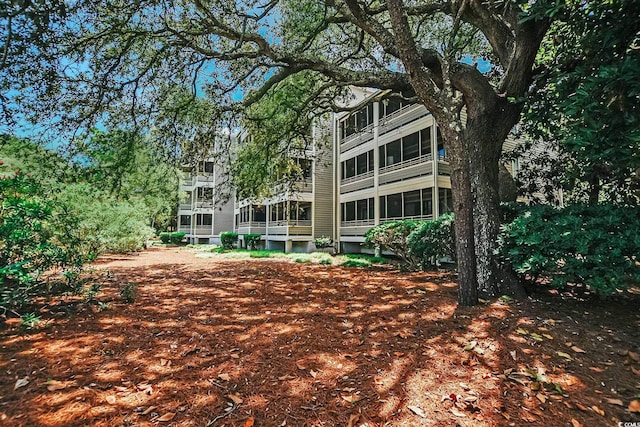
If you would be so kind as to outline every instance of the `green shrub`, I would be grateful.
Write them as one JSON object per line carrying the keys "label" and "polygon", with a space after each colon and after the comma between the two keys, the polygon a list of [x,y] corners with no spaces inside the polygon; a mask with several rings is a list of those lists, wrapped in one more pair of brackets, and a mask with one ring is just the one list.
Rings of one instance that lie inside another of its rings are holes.
{"label": "green shrub", "polygon": [[133,303],[137,296],[137,291],[138,287],[136,283],[129,282],[122,286],[119,293],[124,302],[129,303]]}
{"label": "green shrub", "polygon": [[333,239],[329,237],[327,237],[323,235],[323,236],[319,237],[314,240],[314,243],[317,249],[332,248],[333,246]]}
{"label": "green shrub", "polygon": [[44,283],[39,279],[42,273],[54,268],[59,268],[64,273],[77,272],[90,257],[81,250],[82,242],[78,228],[78,219],[65,205],[52,198],[51,192],[44,189],[38,181],[17,171],[13,176],[0,176],[0,310],[18,309],[28,303],[37,295],[51,295],[52,293],[79,292],[75,283],[68,281],[60,282],[55,288]]}
{"label": "green shrub", "polygon": [[235,246],[238,239],[238,234],[234,232],[230,231],[226,232],[221,232],[220,234],[220,238],[222,246],[225,250],[231,250]]}
{"label": "green shrub", "polygon": [[174,232],[170,234],[170,242],[177,245],[181,244],[186,234],[183,232]]}
{"label": "green shrub", "polygon": [[261,239],[261,235],[259,234],[244,234],[243,236],[247,249],[251,250],[255,250],[257,249]]}
{"label": "green shrub", "polygon": [[369,260],[363,259],[349,259],[341,264],[341,266],[346,267],[355,267],[362,268],[371,266],[371,262]]}
{"label": "green shrub", "polygon": [[434,266],[441,258],[448,258],[455,261],[456,257],[456,252],[454,224],[454,214],[446,214],[433,221],[426,221],[412,231],[408,238],[409,245],[411,254],[420,260],[423,268],[427,266]]}
{"label": "green shrub", "polygon": [[370,247],[377,247],[391,251],[402,260],[405,266],[410,269],[417,269],[420,264],[420,259],[411,254],[408,238],[410,234],[424,223],[424,221],[406,220],[399,220],[385,223],[372,228],[365,233],[365,244]]}
{"label": "green shrub", "polygon": [[561,209],[543,205],[529,207],[513,221],[503,226],[503,231],[500,237],[500,253],[521,276],[540,277],[550,277],[554,285],[581,284],[586,285],[592,292],[603,295],[613,294],[618,289],[626,289],[630,283],[638,283],[640,279],[640,266],[638,257],[640,253],[640,210],[636,207],[616,207],[607,204],[594,206],[574,205]]}
{"label": "green shrub", "polygon": [[167,244],[171,241],[171,233],[167,232],[161,232],[159,235],[160,239],[162,243]]}

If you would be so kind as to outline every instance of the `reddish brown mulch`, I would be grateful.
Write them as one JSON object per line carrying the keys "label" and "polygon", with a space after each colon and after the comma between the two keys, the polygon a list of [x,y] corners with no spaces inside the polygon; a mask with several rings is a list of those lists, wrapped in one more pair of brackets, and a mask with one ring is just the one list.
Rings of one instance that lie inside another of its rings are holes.
{"label": "reddish brown mulch", "polygon": [[[41,307],[41,324],[32,332],[19,327],[19,319],[8,319],[0,332],[0,426],[337,426],[341,427],[388,426],[606,426],[624,422],[640,422],[640,414],[628,411],[629,405],[640,392],[640,303],[630,298],[603,303],[583,302],[547,294],[523,303],[496,301],[472,308],[457,308],[453,279],[445,273],[400,273],[389,268],[368,270],[270,260],[232,260],[200,259],[187,251],[155,248],[139,255],[100,261],[95,267],[112,271],[112,276],[103,275],[103,288],[97,299],[113,301],[101,312],[97,306],[57,300]],[[139,284],[137,301],[126,305],[118,296],[119,287],[129,282]]]}

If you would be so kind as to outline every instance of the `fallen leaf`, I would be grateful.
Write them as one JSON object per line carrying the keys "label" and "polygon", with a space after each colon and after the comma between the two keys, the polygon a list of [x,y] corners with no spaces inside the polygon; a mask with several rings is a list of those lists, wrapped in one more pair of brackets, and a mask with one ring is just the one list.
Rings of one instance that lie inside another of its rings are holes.
{"label": "fallen leaf", "polygon": [[628,355],[629,351],[627,350],[622,349],[617,352],[620,356],[624,356]]}
{"label": "fallen leaf", "polygon": [[169,360],[162,358],[160,360],[160,365],[163,366],[167,366],[169,362]]}
{"label": "fallen leaf", "polygon": [[582,424],[578,421],[576,419],[572,419],[571,422],[573,427],[584,427],[583,424]]}
{"label": "fallen leaf", "polygon": [[157,408],[156,406],[149,406],[146,410],[141,413],[141,415],[147,415],[149,414]]}
{"label": "fallen leaf", "polygon": [[408,409],[416,415],[422,418],[425,418],[426,416],[423,410],[420,408],[416,406],[407,406],[407,410]]}
{"label": "fallen leaf", "polygon": [[295,379],[295,377],[290,375],[286,375],[284,376],[278,377],[279,382],[280,381],[284,381],[288,380]]}
{"label": "fallen leaf", "polygon": [[476,354],[483,355],[484,355],[485,351],[483,348],[479,347],[475,347],[473,350]]}
{"label": "fallen leaf", "polygon": [[586,351],[576,346],[572,346],[571,348],[574,352],[579,353],[586,353]]}
{"label": "fallen leaf", "polygon": [[230,376],[228,374],[222,373],[218,375],[218,378],[224,381],[230,381]]}
{"label": "fallen leaf", "polygon": [[634,400],[632,401],[631,401],[628,407],[629,412],[638,413],[640,413],[640,400]]}
{"label": "fallen leaf", "polygon": [[523,335],[528,335],[529,333],[529,332],[523,329],[520,328],[516,330],[516,333]]}
{"label": "fallen leaf", "polygon": [[632,372],[636,375],[640,376],[640,370],[636,369],[633,367],[631,367]]}
{"label": "fallen leaf", "polygon": [[567,401],[563,401],[563,404],[569,409],[574,409],[575,407],[571,402]]}
{"label": "fallen leaf", "polygon": [[558,351],[557,353],[559,356],[569,360],[572,360],[572,358],[569,354],[562,352]]}
{"label": "fallen leaf", "polygon": [[49,391],[53,391],[62,390],[66,388],[70,385],[72,385],[67,382],[62,382],[54,380],[51,380],[46,383],[47,385],[47,390]]}
{"label": "fallen leaf", "polygon": [[176,414],[171,412],[170,412],[156,419],[155,421],[162,422],[166,422],[170,421],[174,418]]}
{"label": "fallen leaf", "polygon": [[536,381],[535,381],[530,384],[531,391],[539,391],[541,388],[541,386],[540,382]]}
{"label": "fallen leaf", "polygon": [[318,373],[319,372],[313,371],[315,370],[310,370],[309,374],[314,378],[316,378]]}
{"label": "fallen leaf", "polygon": [[551,340],[555,339],[553,338],[554,337],[549,334],[545,334],[547,333],[541,335],[550,340]]}
{"label": "fallen leaf", "polygon": [[232,353],[231,352],[230,357],[235,359],[239,359],[241,357],[236,353]]}
{"label": "fallen leaf", "polygon": [[342,399],[352,404],[357,402],[362,399],[361,398],[361,397],[355,394],[351,394],[349,395],[341,395]]}
{"label": "fallen leaf", "polygon": [[29,382],[30,382],[28,377],[23,377],[25,378],[19,379],[17,380],[14,386],[14,390],[25,386],[29,384]]}
{"label": "fallen leaf", "polygon": [[305,361],[303,359],[299,359],[301,360],[296,361],[296,365],[298,369],[302,370],[306,370],[307,368],[306,364],[305,366]]}
{"label": "fallen leaf", "polygon": [[532,338],[536,341],[540,342],[544,340],[542,336],[536,333],[531,333],[530,336]]}
{"label": "fallen leaf", "polygon": [[347,426],[348,427],[356,427],[356,423],[360,420],[360,414],[352,414],[349,419]]}
{"label": "fallen leaf", "polygon": [[253,427],[254,425],[255,420],[253,416],[252,416],[246,420],[243,426],[244,427]]}
{"label": "fallen leaf", "polygon": [[515,362],[516,359],[517,361],[517,354],[515,350],[514,351],[510,351],[509,353]]}
{"label": "fallen leaf", "polygon": [[628,353],[628,357],[637,362],[640,362],[640,357],[637,353],[629,351]]}
{"label": "fallen leaf", "polygon": [[116,396],[112,395],[107,395],[106,398],[107,403],[111,404],[112,405],[116,403]]}
{"label": "fallen leaf", "polygon": [[463,348],[464,351],[469,351],[473,350],[476,346],[477,345],[477,341],[476,340],[472,340],[471,342],[464,347]]}
{"label": "fallen leaf", "polygon": [[624,404],[620,399],[616,399],[606,398],[603,400],[607,403],[618,406],[624,406]]}
{"label": "fallen leaf", "polygon": [[579,403],[575,403],[576,407],[580,410],[584,412],[588,411],[588,408],[585,406]]}
{"label": "fallen leaf", "polygon": [[537,395],[536,393],[536,397],[542,404],[546,403],[547,398],[543,394],[539,393]]}
{"label": "fallen leaf", "polygon": [[605,416],[605,411],[595,405],[594,405],[590,408],[592,409],[598,414],[602,416]]}
{"label": "fallen leaf", "polygon": [[451,410],[452,414],[458,417],[466,417],[466,414],[463,413],[459,411],[454,407],[452,407]]}
{"label": "fallen leaf", "polygon": [[598,367],[589,367],[589,369],[595,372],[601,373],[602,371],[603,373],[603,369]]}
{"label": "fallen leaf", "polygon": [[230,394],[226,397],[228,398],[234,402],[234,404],[238,405],[243,403],[243,400],[239,395],[235,394]]}

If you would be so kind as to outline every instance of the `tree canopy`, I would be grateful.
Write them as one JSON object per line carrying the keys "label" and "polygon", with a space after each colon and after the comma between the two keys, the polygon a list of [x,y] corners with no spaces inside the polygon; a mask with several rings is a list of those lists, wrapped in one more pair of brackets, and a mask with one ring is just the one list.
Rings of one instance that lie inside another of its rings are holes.
{"label": "tree canopy", "polygon": [[[277,90],[290,91],[300,75],[312,82],[289,130],[303,130],[310,114],[342,108],[335,100],[350,86],[384,89],[398,95],[413,93],[412,100],[424,104],[440,125],[451,165],[461,304],[475,304],[479,292],[487,294],[509,293],[522,295],[520,290],[494,259],[499,222],[498,162],[504,140],[518,122],[525,98],[530,92],[538,49],[553,21],[565,17],[567,10],[581,10],[586,1],[559,2],[555,0],[492,2],[476,0],[414,2],[398,0],[377,1],[355,0],[249,0],[137,1],[104,0],[93,2],[75,1],[65,7],[65,19],[47,27],[57,42],[41,85],[33,85],[18,71],[12,75],[25,96],[4,95],[32,111],[34,120],[53,121],[63,127],[89,126],[106,118],[147,129],[162,142],[205,141],[222,152],[231,150],[222,137],[235,129],[243,112],[269,111],[262,102],[281,104],[288,96],[276,96]],[[483,74],[474,62],[481,58],[490,61],[491,70]]]}

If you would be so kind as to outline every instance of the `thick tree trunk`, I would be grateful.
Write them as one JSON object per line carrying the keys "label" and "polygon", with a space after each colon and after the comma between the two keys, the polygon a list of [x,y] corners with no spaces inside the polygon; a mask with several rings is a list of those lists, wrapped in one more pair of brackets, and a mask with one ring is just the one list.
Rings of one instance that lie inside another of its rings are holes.
{"label": "thick tree trunk", "polygon": [[451,180],[455,217],[456,251],[458,267],[458,301],[461,306],[472,306],[478,304],[478,285],[476,271],[476,260],[474,230],[471,178],[469,166],[469,158],[470,152],[459,132],[450,129],[445,125],[441,129],[447,145],[447,154],[451,169]]}
{"label": "thick tree trunk", "polygon": [[506,135],[502,135],[495,123],[499,117],[493,116],[493,125],[482,120],[468,119],[465,137],[472,152],[470,162],[471,186],[474,199],[474,206],[473,210],[476,264],[479,294],[488,297],[506,294],[518,298],[526,296],[522,285],[508,266],[504,266],[499,263],[496,255],[498,234],[500,230],[499,165],[503,142]]}

